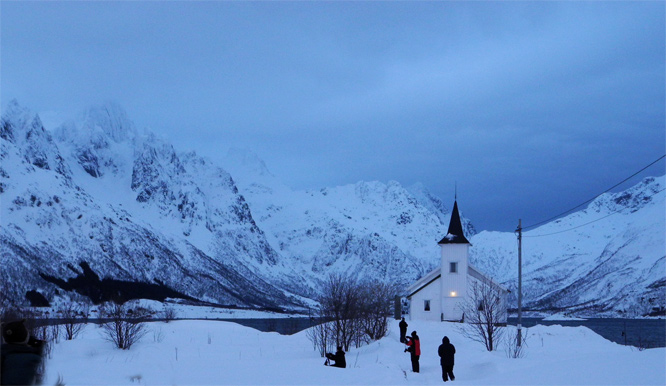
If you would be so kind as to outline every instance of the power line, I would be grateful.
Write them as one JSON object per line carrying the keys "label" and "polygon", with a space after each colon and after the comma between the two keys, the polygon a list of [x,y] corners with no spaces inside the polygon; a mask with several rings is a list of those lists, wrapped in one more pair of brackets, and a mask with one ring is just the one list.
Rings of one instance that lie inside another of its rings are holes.
{"label": "power line", "polygon": [[[524,236],[529,238],[536,237],[542,237],[554,235],[566,232],[583,227],[596,222],[604,219],[613,215],[621,212],[628,208],[626,207],[621,208],[621,209],[614,211],[607,215],[589,222],[573,227],[568,229],[547,234]],[[648,196],[651,198],[664,191],[666,188],[658,191],[653,194],[654,195]]]}
{"label": "power line", "polygon": [[590,199],[570,209],[548,219],[542,221],[522,228],[523,230],[535,227],[551,221],[573,211],[578,208],[589,203],[603,194],[608,192],[618,186],[622,184],[640,173],[658,162],[666,157],[666,153],[657,159],[625,179],[609,188],[603,192],[598,194]]}

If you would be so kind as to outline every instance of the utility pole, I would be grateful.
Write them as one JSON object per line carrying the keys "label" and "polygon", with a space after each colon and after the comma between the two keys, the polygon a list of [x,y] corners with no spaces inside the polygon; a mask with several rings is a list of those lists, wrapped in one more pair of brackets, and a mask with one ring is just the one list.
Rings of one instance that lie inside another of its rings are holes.
{"label": "utility pole", "polygon": [[521,219],[519,219],[518,227],[516,231],[518,239],[518,313],[517,336],[517,346],[520,347],[522,339],[522,232]]}

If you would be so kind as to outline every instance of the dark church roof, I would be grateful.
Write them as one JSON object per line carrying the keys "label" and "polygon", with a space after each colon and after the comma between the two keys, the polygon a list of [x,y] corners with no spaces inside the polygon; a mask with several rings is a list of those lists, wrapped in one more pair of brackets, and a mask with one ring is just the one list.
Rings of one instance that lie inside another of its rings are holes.
{"label": "dark church roof", "polygon": [[443,239],[438,242],[438,244],[471,244],[466,238],[464,234],[462,225],[456,200],[454,204],[451,216],[451,218],[447,234]]}

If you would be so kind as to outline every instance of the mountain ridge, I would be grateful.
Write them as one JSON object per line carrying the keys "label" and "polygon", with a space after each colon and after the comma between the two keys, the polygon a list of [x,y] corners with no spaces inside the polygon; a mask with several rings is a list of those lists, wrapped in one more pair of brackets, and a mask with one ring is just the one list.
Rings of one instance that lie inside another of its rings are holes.
{"label": "mountain ridge", "polygon": [[[51,299],[62,289],[39,274],[66,281],[83,273],[77,267],[84,263],[101,278],[158,284],[202,301],[239,306],[298,309],[310,307],[328,273],[336,272],[361,279],[383,280],[404,288],[439,264],[438,240],[446,233],[450,212],[442,202],[419,183],[406,188],[396,181],[370,181],[319,189],[293,190],[277,179],[259,157],[247,150],[231,149],[222,167],[194,152],[179,152],[167,141],[146,130],[141,135],[119,105],[107,104],[86,110],[78,120],[67,121],[49,133],[36,115],[12,100],[3,114],[0,129],[0,193],[2,198],[2,229],[0,233],[3,259],[10,266],[0,276],[11,297],[21,300],[27,291],[38,290]],[[663,177],[649,178],[623,192],[603,195],[582,210],[525,233],[524,304],[535,309],[566,309],[603,314],[641,314],[654,307],[664,307],[664,222],[657,212],[664,207]],[[471,263],[515,291],[517,258],[514,233],[477,232],[468,219],[462,218],[466,234],[472,243]],[[540,236],[580,226],[573,237]],[[539,241],[551,237],[560,241]],[[612,215],[620,209],[628,213]]]}
{"label": "mountain ridge", "polygon": [[[523,233],[523,281],[524,303],[527,308],[575,311],[592,315],[613,315],[638,316],[664,309],[666,296],[664,284],[664,264],[666,253],[664,209],[666,205],[664,198],[665,176],[645,178],[629,189],[615,193],[605,193],[594,200],[584,209]],[[517,287],[517,252],[515,235],[483,231],[470,240],[478,247],[471,251],[471,261],[488,271],[488,261],[493,261],[494,277],[514,291]]]}

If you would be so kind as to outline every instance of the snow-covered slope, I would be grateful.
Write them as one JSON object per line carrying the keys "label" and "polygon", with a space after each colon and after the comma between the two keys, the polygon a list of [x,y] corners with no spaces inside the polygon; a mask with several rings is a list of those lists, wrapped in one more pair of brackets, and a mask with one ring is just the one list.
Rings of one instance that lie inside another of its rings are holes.
{"label": "snow-covered slope", "polygon": [[[178,156],[172,146],[151,135],[139,136],[119,108],[112,106],[97,107],[87,112],[81,121],[68,123],[54,132],[58,142],[44,129],[36,115],[12,101],[2,117],[1,150],[2,227],[0,233],[3,267],[1,277],[4,291],[14,298],[22,299],[27,291],[37,289],[49,298],[58,289],[52,284],[69,280],[68,286],[88,295],[92,291],[86,281],[100,281],[94,276],[121,281],[147,283],[160,294],[172,294],[167,289],[202,300],[225,304],[271,307],[293,306],[300,303],[296,297],[265,281],[262,272],[275,269],[282,270],[288,276],[291,270],[277,264],[275,253],[254,221],[248,207],[228,173],[193,154]],[[110,282],[100,292],[113,292],[128,285]],[[135,287],[130,286],[121,297],[134,296]],[[112,294],[97,295],[108,299]]]}
{"label": "snow-covered slope", "polygon": [[[147,335],[128,350],[118,350],[102,336],[94,325],[88,324],[76,339],[55,343],[46,365],[46,376],[41,384],[52,385],[59,382],[69,385],[133,385],[137,384],[162,385],[366,385],[443,385],[442,378],[438,348],[445,334],[456,347],[454,375],[457,379],[451,384],[484,385],[666,385],[666,350],[662,347],[643,350],[610,342],[586,327],[537,326],[522,330],[526,340],[523,359],[508,358],[506,344],[492,352],[486,351],[484,346],[464,335],[455,323],[411,321],[409,327],[417,331],[421,342],[420,374],[411,372],[410,360],[399,340],[398,328],[391,328],[387,337],[359,348],[352,347],[346,354],[347,369],[332,368],[323,365],[324,360],[313,347],[306,330],[291,336],[262,332],[230,322],[199,320],[183,320],[168,323],[152,322],[146,324]],[[509,326],[507,335],[516,333],[516,327]]]}
{"label": "snow-covered slope", "polygon": [[[594,200],[586,209],[523,233],[523,285],[524,303],[527,308],[546,310],[570,309],[590,314],[622,314],[630,316],[643,315],[666,305],[665,177],[650,177],[629,189],[619,193],[607,193]],[[516,293],[517,283],[517,239],[515,234],[483,231],[472,237],[471,261],[486,272],[494,272],[494,277]]]}
{"label": "snow-covered slope", "polygon": [[[263,161],[247,150],[231,150],[221,166],[191,152],[183,154],[166,141],[149,132],[140,133],[122,109],[112,103],[92,108],[49,133],[36,115],[12,101],[3,113],[0,128],[0,181],[2,262],[0,277],[4,291],[16,299],[23,299],[27,291],[37,290],[48,298],[63,288],[94,297],[132,296],[147,291],[154,297],[179,296],[224,304],[267,307],[299,307],[316,297],[322,281],[332,272],[407,286],[439,264],[439,241],[447,230],[450,214],[444,203],[419,184],[404,189],[398,182],[365,182],[302,192],[288,187],[271,174]],[[641,313],[652,306],[664,307],[664,177],[648,179],[626,192],[606,195],[593,202],[588,208],[524,234],[524,302],[531,308],[566,308]],[[462,220],[471,241],[472,264],[514,290],[516,286],[517,251],[515,234],[486,232],[477,233],[467,219]]]}
{"label": "snow-covered slope", "polygon": [[[228,155],[225,165],[236,177],[241,192],[247,200],[258,224],[267,233],[269,241],[282,256],[302,268],[302,273],[313,288],[329,273],[336,272],[355,277],[379,280],[406,286],[439,264],[439,248],[436,244],[446,232],[450,215],[440,200],[434,197],[421,184],[405,190],[398,182],[391,181],[386,184],[377,181],[365,182],[317,190],[295,191],[280,183],[267,169],[264,163],[250,152],[233,149]],[[473,232],[473,226],[466,220],[469,232]]]}

